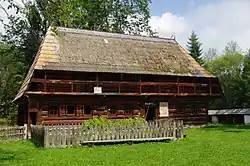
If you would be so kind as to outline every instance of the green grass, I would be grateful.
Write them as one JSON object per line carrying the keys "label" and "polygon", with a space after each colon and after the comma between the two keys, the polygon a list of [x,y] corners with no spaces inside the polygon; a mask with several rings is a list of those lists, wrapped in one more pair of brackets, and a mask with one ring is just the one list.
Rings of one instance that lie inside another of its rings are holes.
{"label": "green grass", "polygon": [[172,165],[183,166],[181,165],[196,166],[235,166],[243,166],[250,165],[250,126],[211,126],[211,127],[200,129],[190,129],[186,131],[187,137],[180,141],[165,143],[145,143],[129,145],[126,144],[120,145],[86,147],[63,149],[48,149],[36,148],[30,141],[25,141],[2,144],[0,144],[0,165],[22,166],[23,165],[28,166],[32,165],[43,166],[63,166],[67,165],[72,166],[82,165],[87,166],[94,166],[98,165],[111,166],[119,166],[123,165],[136,166],[167,166]]}

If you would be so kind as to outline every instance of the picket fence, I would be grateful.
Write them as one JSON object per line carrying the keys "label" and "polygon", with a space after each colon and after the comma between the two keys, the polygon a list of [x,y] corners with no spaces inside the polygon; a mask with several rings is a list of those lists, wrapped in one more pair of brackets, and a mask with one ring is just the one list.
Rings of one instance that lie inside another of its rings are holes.
{"label": "picket fence", "polygon": [[10,127],[0,128],[0,142],[14,141],[19,140],[26,139],[26,134],[27,130],[25,129],[28,127],[22,126],[18,126],[14,127]]}
{"label": "picket fence", "polygon": [[147,141],[174,140],[183,138],[184,133],[183,124],[182,120],[170,120],[166,121],[155,121],[149,122],[142,124],[137,124],[122,126],[99,126],[93,127],[81,125],[64,125],[42,126],[31,126],[31,139],[34,144],[38,146],[49,147],[58,147],[62,148],[83,145],[83,144],[104,143],[126,142]]}

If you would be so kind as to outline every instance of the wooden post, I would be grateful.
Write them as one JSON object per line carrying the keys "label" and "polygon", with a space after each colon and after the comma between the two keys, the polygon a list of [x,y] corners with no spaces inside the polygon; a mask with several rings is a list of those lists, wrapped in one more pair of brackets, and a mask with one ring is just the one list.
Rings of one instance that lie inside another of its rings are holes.
{"label": "wooden post", "polygon": [[[96,75],[96,81],[97,81],[99,80],[98,75],[97,73]],[[97,88],[99,86],[98,82],[97,83]]]}
{"label": "wooden post", "polygon": [[30,138],[31,136],[31,121],[30,112],[28,109],[28,118],[27,131],[27,137]]}
{"label": "wooden post", "polygon": [[180,128],[181,134],[180,132],[180,137],[181,139],[184,138],[184,131],[183,120],[181,120]]}
{"label": "wooden post", "polygon": [[120,88],[121,84],[119,82],[118,89],[118,93],[120,93],[120,92],[121,86]]}
{"label": "wooden post", "polygon": [[179,86],[179,76],[177,76],[177,93],[179,94],[180,93]]}
{"label": "wooden post", "polygon": [[28,132],[27,127],[28,127],[27,124],[24,124],[24,128],[23,133],[24,131],[23,136],[23,138],[26,139],[27,137],[27,133],[28,135],[27,130]]}
{"label": "wooden post", "polygon": [[72,81],[71,86],[71,92],[74,92],[74,85]]}
{"label": "wooden post", "polygon": [[173,127],[172,125],[173,131],[173,137],[176,138],[177,138],[176,133],[176,121],[174,119],[173,123]]}
{"label": "wooden post", "polygon": [[46,88],[46,84],[47,76],[46,71],[45,70],[44,83],[44,92],[48,91],[47,90]]}
{"label": "wooden post", "polygon": [[209,92],[210,96],[212,93],[211,80],[211,78],[209,78]]}
{"label": "wooden post", "polygon": [[139,93],[142,93],[141,80],[141,76],[139,74],[139,80],[140,84],[139,85]]}

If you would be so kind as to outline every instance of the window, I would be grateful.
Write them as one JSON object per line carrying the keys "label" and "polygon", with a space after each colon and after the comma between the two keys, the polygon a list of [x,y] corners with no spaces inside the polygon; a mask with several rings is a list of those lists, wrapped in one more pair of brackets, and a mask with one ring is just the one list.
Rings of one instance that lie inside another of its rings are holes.
{"label": "window", "polygon": [[78,116],[82,116],[84,113],[84,106],[82,105],[77,105],[76,110],[77,117]]}
{"label": "window", "polygon": [[75,113],[75,106],[73,105],[68,105],[67,108],[67,115],[74,115]]}
{"label": "window", "polygon": [[125,106],[125,113],[130,115],[131,113],[132,115],[133,109],[133,105],[129,104],[125,104],[124,108]]}
{"label": "window", "polygon": [[109,114],[116,114],[116,110],[117,110],[116,106],[111,105],[113,106],[108,106],[108,110]]}
{"label": "window", "polygon": [[67,105],[61,105],[60,108],[60,116],[65,116],[66,115]]}
{"label": "window", "polygon": [[84,105],[84,114],[91,114],[92,110],[91,112],[91,106],[89,105]]}
{"label": "window", "polygon": [[52,105],[54,106],[50,106],[49,109],[49,116],[58,116],[58,106]]}
{"label": "window", "polygon": [[42,113],[42,117],[48,117],[48,113],[49,107],[47,104],[45,104],[41,105],[41,109],[40,107]]}

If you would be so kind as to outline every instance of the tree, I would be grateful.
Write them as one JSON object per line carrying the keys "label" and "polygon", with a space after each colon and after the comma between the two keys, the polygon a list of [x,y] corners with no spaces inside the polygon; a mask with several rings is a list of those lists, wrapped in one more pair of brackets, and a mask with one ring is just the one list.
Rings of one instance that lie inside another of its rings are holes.
{"label": "tree", "polygon": [[[16,10],[16,15],[7,14],[9,20],[9,24],[3,24],[6,32],[2,37],[3,41],[14,46],[19,47],[21,57],[27,65],[32,61],[41,42],[47,30],[50,25],[65,27],[95,30],[121,33],[138,34],[145,33],[149,35],[154,35],[148,24],[150,16],[149,7],[150,0],[99,0],[91,1],[85,0],[81,1],[77,0],[27,0],[21,5],[16,4],[13,0],[9,0],[9,5],[5,11],[9,9]],[[7,1],[5,0],[0,0],[1,1]]]}
{"label": "tree", "polygon": [[202,44],[199,42],[199,38],[198,37],[193,30],[189,39],[188,38],[189,42],[188,40],[187,45],[188,51],[189,51],[191,56],[200,64],[202,65],[204,62],[201,56],[202,56],[202,51],[203,51],[201,47]]}
{"label": "tree", "polygon": [[218,56],[217,50],[214,48],[209,48],[207,52],[204,53],[203,60],[206,61],[210,61],[216,59]]}
{"label": "tree", "polygon": [[235,55],[239,53],[240,51],[241,53],[241,51],[237,42],[233,41],[229,41],[226,46],[225,48],[225,52],[231,54],[231,55]]}
{"label": "tree", "polygon": [[[4,105],[4,110],[11,112],[10,106],[12,105],[11,101],[14,97],[17,91],[16,86],[19,86],[19,77],[21,74],[25,78],[25,73],[31,64],[49,26],[56,26],[94,30],[112,32],[134,34],[139,35],[142,33],[149,35],[154,35],[148,24],[150,16],[149,8],[150,0],[81,0],[30,0],[22,1],[22,4],[18,4],[16,0],[0,0],[0,2],[8,2],[8,6],[5,8],[0,5],[0,9],[4,10],[8,19],[8,23],[2,22],[5,29],[5,33],[1,35],[1,41],[3,44],[3,53],[0,60],[6,64],[2,66],[1,72],[2,80],[1,85],[4,85],[5,89],[0,89],[0,104]],[[12,9],[12,13],[8,11]]]}
{"label": "tree", "polygon": [[242,75],[242,67],[244,63],[244,56],[241,52],[235,51],[235,47],[231,47],[229,43],[225,48],[224,55],[220,56],[213,60],[209,61],[206,62],[206,68],[214,75],[219,79],[225,98],[224,102],[223,100],[218,101],[217,99],[216,103],[217,104],[213,103],[213,107],[220,108],[239,108],[244,107],[243,100],[244,102],[244,93],[245,93],[243,84]]}
{"label": "tree", "polygon": [[244,57],[244,62],[242,72],[242,80],[243,82],[241,86],[243,93],[244,94],[241,100],[243,104],[242,103],[243,107],[249,107],[250,105],[250,50],[248,50],[248,51]]}
{"label": "tree", "polygon": [[6,44],[0,43],[0,78],[1,76],[0,83],[0,116],[10,114],[15,111],[15,107],[13,103],[12,104],[13,97],[16,93],[21,83],[23,70],[23,64],[16,59],[16,54],[16,50],[12,50],[11,46]]}

